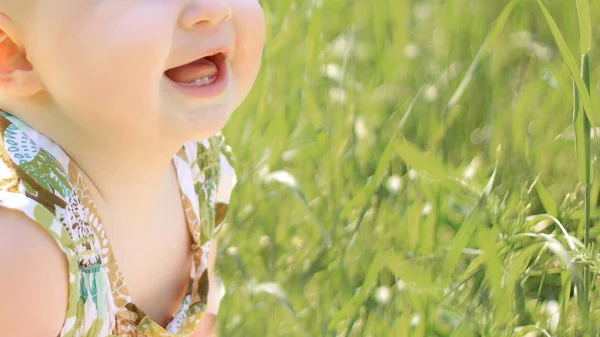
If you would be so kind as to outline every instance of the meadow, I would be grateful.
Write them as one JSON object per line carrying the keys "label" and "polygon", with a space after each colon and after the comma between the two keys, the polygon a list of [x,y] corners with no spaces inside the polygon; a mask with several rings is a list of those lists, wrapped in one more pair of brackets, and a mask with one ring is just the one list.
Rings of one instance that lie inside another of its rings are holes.
{"label": "meadow", "polygon": [[[600,322],[600,255],[598,250],[600,207],[598,96],[600,88],[600,1],[560,0],[261,0],[267,19],[267,41],[263,66],[254,89],[224,130],[235,155],[238,180],[222,234],[218,267],[227,288],[218,319],[219,336],[492,336],[597,336]],[[589,66],[581,77],[581,55],[589,48]],[[577,79],[576,96],[573,89],[573,73]]]}

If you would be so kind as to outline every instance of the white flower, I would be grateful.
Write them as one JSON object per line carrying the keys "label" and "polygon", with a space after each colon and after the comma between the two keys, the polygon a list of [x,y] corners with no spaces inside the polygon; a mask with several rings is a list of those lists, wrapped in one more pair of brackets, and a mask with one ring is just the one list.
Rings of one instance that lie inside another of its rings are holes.
{"label": "white flower", "polygon": [[405,46],[404,50],[404,54],[407,59],[409,60],[413,60],[417,58],[420,54],[420,49],[417,45],[413,43],[409,43],[409,44]]}
{"label": "white flower", "polygon": [[420,321],[420,315],[417,313],[416,315],[415,313],[411,320],[410,325],[412,327],[414,327],[418,325]]}
{"label": "white flower", "polygon": [[327,64],[324,71],[326,76],[329,78],[338,82],[342,82],[343,80],[344,75],[343,71],[339,65],[335,64]]}
{"label": "white flower", "polygon": [[287,171],[281,170],[277,171],[276,171],[266,174],[264,179],[267,183],[275,181],[283,184],[288,186],[289,187],[293,188],[297,188],[298,184],[296,179],[292,174]]}
{"label": "white flower", "polygon": [[355,120],[354,125],[354,131],[358,139],[364,139],[367,135],[368,132],[366,127],[365,124],[364,118],[362,116],[358,116]]}
{"label": "white flower", "polygon": [[513,34],[512,38],[517,45],[521,47],[525,47],[529,45],[534,42],[533,34],[529,31],[520,31],[518,32]]}
{"label": "white flower", "polygon": [[424,93],[424,97],[426,100],[431,102],[436,100],[438,97],[438,88],[434,85],[430,85],[426,87]]}
{"label": "white flower", "polygon": [[553,300],[551,300],[546,302],[544,306],[544,310],[548,318],[547,324],[549,329],[552,333],[556,332],[560,318],[560,305],[557,301]]}
{"label": "white flower", "polygon": [[240,315],[234,315],[230,321],[228,323],[229,326],[234,327],[240,324],[242,320]]}
{"label": "white flower", "polygon": [[548,61],[552,58],[554,53],[552,49],[548,46],[535,40],[532,33],[528,31],[521,31],[512,35],[513,40],[516,45],[526,50],[529,55],[536,57],[544,61]]}
{"label": "white flower", "polygon": [[391,292],[389,288],[385,286],[381,286],[375,290],[375,298],[377,302],[381,305],[384,305],[389,302],[389,301],[391,297]]}
{"label": "white flower", "polygon": [[227,248],[227,254],[231,256],[236,256],[238,253],[238,251],[236,247],[234,246]]}
{"label": "white flower", "polygon": [[396,175],[392,175],[387,179],[386,183],[386,187],[389,192],[393,194],[397,194],[402,186],[402,180],[400,176]]}
{"label": "white flower", "polygon": [[288,150],[282,153],[281,158],[284,161],[288,162],[294,159],[295,158],[299,151],[295,149],[290,149],[292,150]]}
{"label": "white flower", "polygon": [[350,39],[348,37],[344,35],[340,35],[331,45],[333,53],[339,57],[343,57],[349,53],[351,48],[352,48],[352,43]]}
{"label": "white flower", "polygon": [[256,171],[256,173],[259,179],[264,180],[266,179],[269,173],[269,168],[265,165],[261,165]]}
{"label": "white flower", "polygon": [[430,214],[431,210],[432,210],[432,206],[431,203],[427,202],[424,207],[422,211],[422,215],[426,215]]}
{"label": "white flower", "polygon": [[253,208],[252,205],[245,205],[239,213],[241,217],[247,216],[248,215],[253,212]]}
{"label": "white flower", "polygon": [[335,87],[330,89],[329,93],[329,97],[331,101],[331,102],[336,103],[342,104],[346,102],[347,100],[347,94],[345,90],[341,88]]}
{"label": "white flower", "polygon": [[549,61],[553,56],[553,50],[549,47],[543,44],[535,42],[531,47],[531,53],[534,55],[538,58],[544,61]]}
{"label": "white flower", "polygon": [[302,248],[304,243],[302,239],[300,237],[296,236],[295,236],[291,239],[291,243],[295,248],[300,249]]}
{"label": "white flower", "polygon": [[262,235],[259,241],[259,245],[264,248],[270,246],[271,244],[271,240],[269,236],[265,235]]}
{"label": "white flower", "polygon": [[396,285],[398,291],[403,291],[406,287],[406,283],[402,280],[398,280],[398,283],[397,281]]}
{"label": "white flower", "polygon": [[263,283],[254,285],[250,285],[250,290],[254,293],[259,293],[264,292],[269,294],[274,295],[280,298],[286,298],[286,295],[284,291],[277,283],[271,282],[266,282],[268,283]]}
{"label": "white flower", "polygon": [[419,3],[415,5],[413,10],[414,12],[415,17],[419,20],[424,21],[428,19],[431,15],[433,8],[432,4],[428,2],[419,2]]}
{"label": "white flower", "polygon": [[410,169],[408,173],[408,176],[410,180],[415,180],[417,178],[418,174],[414,169]]}

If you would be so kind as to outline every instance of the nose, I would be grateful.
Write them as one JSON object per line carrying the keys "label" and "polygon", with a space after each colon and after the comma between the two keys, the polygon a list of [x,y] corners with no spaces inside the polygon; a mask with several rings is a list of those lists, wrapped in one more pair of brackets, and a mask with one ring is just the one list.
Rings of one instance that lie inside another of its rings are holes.
{"label": "nose", "polygon": [[229,0],[190,0],[183,12],[180,18],[180,24],[183,28],[188,29],[198,25],[203,25],[214,26],[231,18],[232,14],[232,9]]}

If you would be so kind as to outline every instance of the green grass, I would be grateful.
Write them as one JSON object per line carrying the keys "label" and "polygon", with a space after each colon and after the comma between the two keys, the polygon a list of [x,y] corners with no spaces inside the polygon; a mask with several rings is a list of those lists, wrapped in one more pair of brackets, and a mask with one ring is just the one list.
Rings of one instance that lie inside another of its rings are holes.
{"label": "green grass", "polygon": [[[262,1],[268,23],[264,64],[253,91],[224,130],[237,158],[238,184],[232,199],[217,265],[228,289],[218,320],[220,336],[595,336],[600,319],[600,256],[597,250],[600,186],[596,129],[600,120],[598,107],[600,30],[600,1],[576,0],[376,0]],[[577,61],[587,55],[589,69]]]}

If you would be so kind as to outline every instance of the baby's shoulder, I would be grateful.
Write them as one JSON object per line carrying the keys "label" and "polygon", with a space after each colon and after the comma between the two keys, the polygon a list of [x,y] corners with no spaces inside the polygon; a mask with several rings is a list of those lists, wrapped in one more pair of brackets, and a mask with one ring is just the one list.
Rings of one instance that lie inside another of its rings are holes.
{"label": "baby's shoulder", "polygon": [[18,210],[0,207],[0,297],[2,301],[0,308],[0,325],[5,336],[58,336],[64,321],[68,298],[68,270],[67,261],[64,254],[54,240],[35,222]]}

